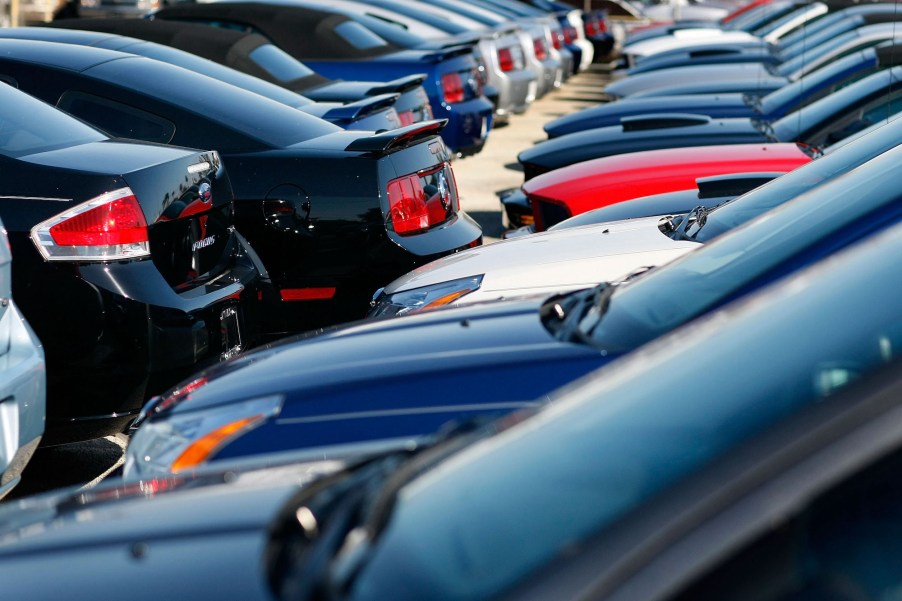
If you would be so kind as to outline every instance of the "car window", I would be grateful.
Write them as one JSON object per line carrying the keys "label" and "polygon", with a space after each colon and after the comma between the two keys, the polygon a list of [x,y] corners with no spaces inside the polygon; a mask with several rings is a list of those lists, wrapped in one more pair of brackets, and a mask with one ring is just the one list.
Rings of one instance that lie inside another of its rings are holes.
{"label": "car window", "polygon": [[58,103],[59,108],[98,127],[114,137],[147,141],[165,144],[171,141],[175,133],[175,124],[165,119],[125,104],[81,92],[67,91],[61,97]]}
{"label": "car window", "polygon": [[10,157],[17,157],[107,139],[103,133],[28,95],[15,89],[7,84],[0,84],[0,154]]}
{"label": "car window", "polygon": [[273,44],[262,44],[249,53],[251,60],[279,81],[286,82],[292,81],[313,75],[315,72]]}
{"label": "car window", "polygon": [[673,597],[670,601],[687,601],[698,599],[777,601],[845,601],[897,599],[902,595],[902,478],[902,455],[898,454],[882,460],[809,503],[804,511],[745,548]]}
{"label": "car window", "polygon": [[362,25],[353,21],[346,21],[335,26],[334,29],[335,33],[354,48],[361,50],[383,47],[388,46],[388,42]]}

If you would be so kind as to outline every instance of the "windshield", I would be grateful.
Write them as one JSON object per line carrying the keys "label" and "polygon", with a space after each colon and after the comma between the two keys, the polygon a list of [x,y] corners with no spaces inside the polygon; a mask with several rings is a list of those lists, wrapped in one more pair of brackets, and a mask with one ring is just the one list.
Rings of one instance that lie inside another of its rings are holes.
{"label": "windshield", "polygon": [[[876,57],[873,50],[867,50],[842,58],[815,71],[810,76],[789,83],[771,93],[766,95],[761,101],[759,109],[763,115],[771,115],[779,112],[784,114],[789,111],[823,96],[830,92],[836,86],[846,83],[849,78],[858,79],[871,73],[873,69],[866,69],[865,66],[876,67]],[[864,54],[869,52],[870,56]]]}
{"label": "windshield", "polygon": [[[776,70],[779,75],[789,78],[793,80],[798,79],[805,65],[810,63],[823,57],[831,56],[846,46],[853,40],[857,39],[857,32],[849,32],[830,39],[818,45],[813,45],[807,44],[802,47],[803,51],[784,61],[778,66]],[[806,68],[805,73],[811,70]]]}
{"label": "windshield", "polygon": [[[863,252],[810,274],[804,280],[732,312],[729,319],[715,319],[611,366],[558,393],[550,406],[519,426],[474,445],[410,483],[399,494],[390,522],[374,543],[374,552],[354,581],[347,597],[355,601],[394,599],[468,600],[493,599],[554,561],[579,552],[586,539],[603,540],[606,528],[631,515],[639,515],[644,505],[771,426],[826,400],[849,382],[898,357],[902,349],[902,283],[895,258],[902,252],[902,233],[898,229]],[[671,291],[689,291],[690,284]]]}
{"label": "windshield", "polygon": [[106,135],[61,111],[54,108],[4,83],[0,83],[0,154],[9,157],[18,157],[107,139]]}
{"label": "windshield", "polygon": [[[891,103],[902,89],[899,83],[902,78],[902,66],[891,69],[886,69],[875,73],[779,119],[772,124],[775,136],[783,142],[800,141],[812,144],[837,141],[850,134],[871,124],[865,122],[867,111]],[[814,137],[830,134],[831,139],[819,140]],[[846,132],[846,127],[850,127],[851,131]]]}
{"label": "windshield", "polygon": [[808,24],[804,27],[781,39],[779,56],[785,61],[792,59],[803,53],[839,36],[844,36],[844,40],[854,39],[854,35],[846,33],[851,29],[847,22],[831,22],[830,19],[839,15],[835,13],[821,18],[814,22]]}

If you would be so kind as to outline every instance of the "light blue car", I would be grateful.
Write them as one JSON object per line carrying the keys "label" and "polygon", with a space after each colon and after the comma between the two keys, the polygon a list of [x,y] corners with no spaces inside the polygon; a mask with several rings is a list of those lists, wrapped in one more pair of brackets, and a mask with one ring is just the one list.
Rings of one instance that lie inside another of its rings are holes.
{"label": "light blue car", "polygon": [[46,387],[44,353],[40,342],[11,298],[11,254],[6,231],[0,221],[0,498],[6,496],[20,481],[22,472],[38,445],[44,432]]}

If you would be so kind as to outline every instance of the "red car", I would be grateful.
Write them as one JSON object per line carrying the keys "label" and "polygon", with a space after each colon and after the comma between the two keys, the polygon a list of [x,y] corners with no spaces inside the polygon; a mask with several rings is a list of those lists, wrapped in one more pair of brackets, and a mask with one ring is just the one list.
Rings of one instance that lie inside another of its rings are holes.
{"label": "red car", "polygon": [[640,197],[679,190],[694,188],[696,178],[732,173],[761,172],[786,172],[812,160],[811,155],[794,143],[732,145],[665,149],[617,155],[586,161],[551,171],[529,180],[521,186],[531,205],[536,231],[542,231],[563,220],[589,210]]}

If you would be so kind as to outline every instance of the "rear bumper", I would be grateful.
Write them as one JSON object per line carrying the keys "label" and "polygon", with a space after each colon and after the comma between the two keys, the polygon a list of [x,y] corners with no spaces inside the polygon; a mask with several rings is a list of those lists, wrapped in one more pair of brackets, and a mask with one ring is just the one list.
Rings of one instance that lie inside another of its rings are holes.
{"label": "rear bumper", "polygon": [[537,91],[537,78],[534,72],[530,70],[523,70],[504,74],[498,76],[498,82],[496,86],[499,91],[499,98],[496,113],[502,117],[525,112],[535,99]]}
{"label": "rear bumper", "polygon": [[215,281],[178,293],[167,285],[151,261],[84,265],[76,268],[74,285],[84,291],[77,306],[70,306],[68,312],[83,321],[74,343],[78,352],[65,352],[57,339],[53,355],[48,348],[48,396],[47,429],[43,444],[59,444],[103,436],[122,431],[148,398],[175,384],[197,370],[257,344],[260,339],[259,308],[264,282],[260,261],[239,235],[231,264]]}
{"label": "rear bumper", "polygon": [[44,432],[46,391],[44,354],[40,342],[19,312],[15,304],[11,303],[4,315],[0,330],[10,332],[10,348],[0,358],[0,432],[6,435],[0,435],[0,500],[18,483],[24,469],[35,450]]}
{"label": "rear bumper", "polygon": [[443,105],[439,110],[433,109],[436,118],[448,118],[449,122],[442,132],[441,137],[450,150],[463,156],[475,154],[481,150],[485,143],[492,125],[492,116],[495,108],[490,101],[483,96],[451,105]]}

